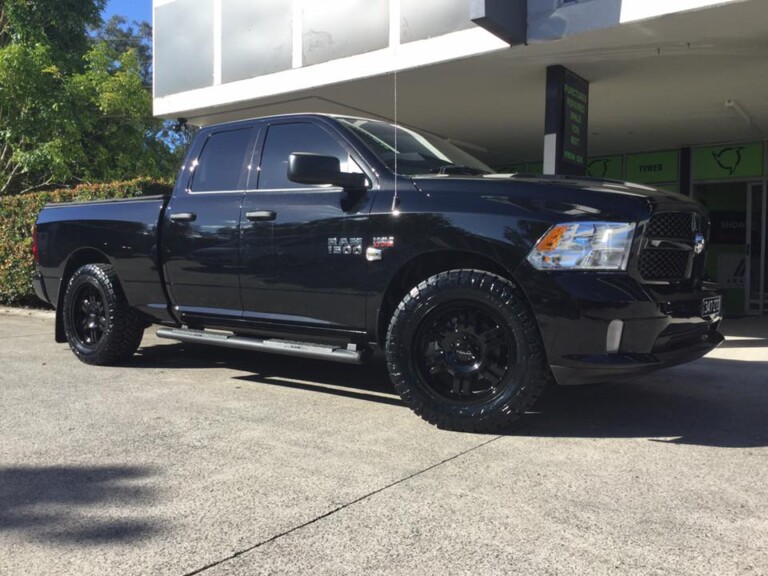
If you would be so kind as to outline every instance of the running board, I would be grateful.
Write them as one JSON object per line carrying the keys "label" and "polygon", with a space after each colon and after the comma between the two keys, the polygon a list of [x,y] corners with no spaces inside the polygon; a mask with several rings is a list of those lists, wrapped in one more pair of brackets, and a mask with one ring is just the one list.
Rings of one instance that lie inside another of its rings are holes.
{"label": "running board", "polygon": [[306,358],[328,360],[352,364],[361,364],[364,360],[365,351],[346,347],[272,339],[261,339],[182,328],[162,328],[157,331],[158,338],[170,339],[184,342],[206,344],[238,349],[272,353]]}

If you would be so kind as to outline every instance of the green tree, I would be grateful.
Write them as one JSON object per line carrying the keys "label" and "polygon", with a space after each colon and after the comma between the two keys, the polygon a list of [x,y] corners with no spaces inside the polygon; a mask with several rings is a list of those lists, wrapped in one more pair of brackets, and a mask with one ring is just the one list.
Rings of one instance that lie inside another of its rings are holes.
{"label": "green tree", "polygon": [[90,35],[88,30],[101,23],[99,15],[105,0],[0,0],[0,196],[47,187],[130,178],[138,176],[168,177],[175,171],[184,139],[171,139],[163,122],[152,117],[151,78],[151,31],[145,22],[135,28],[126,26],[124,19],[113,19]]}
{"label": "green tree", "polygon": [[49,48],[44,45],[11,44],[0,49],[0,194],[18,192],[58,182],[64,182],[72,178],[73,170],[83,158],[80,148],[77,126],[70,120],[74,114],[68,92],[68,78],[54,62]]}
{"label": "green tree", "polygon": [[31,45],[43,44],[49,47],[57,65],[76,68],[81,67],[81,59],[90,47],[88,30],[102,24],[101,13],[105,7],[107,0],[0,0],[0,47],[12,43]]}
{"label": "green tree", "polygon": [[98,42],[106,42],[110,48],[119,54],[125,53],[129,50],[135,51],[139,61],[141,77],[145,85],[151,89],[152,81],[152,26],[147,22],[134,21],[130,24],[124,16],[114,15],[94,31],[93,39]]}

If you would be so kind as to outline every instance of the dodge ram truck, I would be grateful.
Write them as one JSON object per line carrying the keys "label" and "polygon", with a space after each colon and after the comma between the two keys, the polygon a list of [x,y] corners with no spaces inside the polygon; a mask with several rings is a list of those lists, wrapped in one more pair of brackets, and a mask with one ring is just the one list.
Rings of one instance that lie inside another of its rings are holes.
{"label": "dodge ram truck", "polygon": [[67,342],[79,360],[96,366],[127,362],[139,347],[145,329],[156,323],[159,338],[359,364],[376,348],[383,349],[391,379],[403,402],[424,419],[443,428],[486,432],[510,425],[531,407],[549,381],[564,385],[614,380],[697,359],[720,344],[721,291],[704,277],[709,222],[703,207],[684,195],[628,183],[585,178],[500,174],[451,143],[434,135],[382,121],[333,115],[303,114],[263,118],[202,128],[193,139],[171,195],[123,200],[49,205],[39,214],[34,235],[35,272],[33,282],[38,296],[56,308],[56,341]]}

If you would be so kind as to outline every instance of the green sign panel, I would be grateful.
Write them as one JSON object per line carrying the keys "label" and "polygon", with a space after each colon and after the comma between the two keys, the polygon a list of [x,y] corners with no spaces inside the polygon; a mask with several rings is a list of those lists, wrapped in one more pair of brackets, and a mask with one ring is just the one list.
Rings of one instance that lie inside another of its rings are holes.
{"label": "green sign panel", "polygon": [[608,157],[592,158],[588,159],[587,163],[588,175],[592,177],[616,180],[624,180],[624,165],[622,156],[610,156]]}
{"label": "green sign panel", "polygon": [[764,152],[762,143],[721,146],[698,148],[693,151],[694,173],[694,180],[712,180],[758,178],[764,175]]}
{"label": "green sign panel", "polygon": [[676,182],[679,178],[679,160],[678,151],[660,152],[628,155],[626,158],[626,180],[631,182],[644,183],[649,183]]}

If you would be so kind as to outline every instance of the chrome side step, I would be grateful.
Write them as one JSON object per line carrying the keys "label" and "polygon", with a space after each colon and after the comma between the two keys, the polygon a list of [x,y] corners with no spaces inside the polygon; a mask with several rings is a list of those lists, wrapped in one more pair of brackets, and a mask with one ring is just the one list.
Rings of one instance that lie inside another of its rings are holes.
{"label": "chrome side step", "polygon": [[328,360],[352,364],[361,364],[364,359],[365,350],[360,350],[355,346],[346,347],[272,339],[262,339],[238,336],[232,334],[212,332],[182,328],[162,328],[157,331],[158,338],[170,339],[185,342],[215,345],[224,347],[280,354],[306,358]]}

